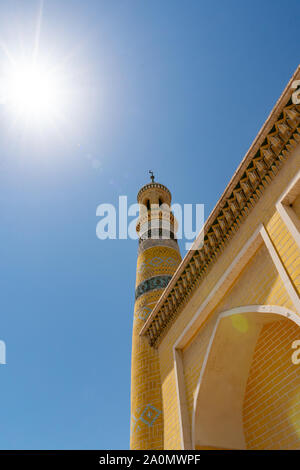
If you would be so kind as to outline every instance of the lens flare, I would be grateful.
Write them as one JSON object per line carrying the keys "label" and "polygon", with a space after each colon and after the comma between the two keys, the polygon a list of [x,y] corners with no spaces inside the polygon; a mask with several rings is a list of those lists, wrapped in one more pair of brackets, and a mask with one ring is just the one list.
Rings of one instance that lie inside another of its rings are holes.
{"label": "lens flare", "polygon": [[5,72],[1,78],[1,101],[17,118],[21,118],[31,122],[41,122],[52,119],[61,112],[62,98],[61,80],[55,68],[31,60],[23,61],[15,61],[6,68]]}
{"label": "lens flare", "polygon": [[232,326],[237,330],[242,333],[248,332],[249,326],[248,320],[245,315],[237,314],[230,316],[232,324]]}

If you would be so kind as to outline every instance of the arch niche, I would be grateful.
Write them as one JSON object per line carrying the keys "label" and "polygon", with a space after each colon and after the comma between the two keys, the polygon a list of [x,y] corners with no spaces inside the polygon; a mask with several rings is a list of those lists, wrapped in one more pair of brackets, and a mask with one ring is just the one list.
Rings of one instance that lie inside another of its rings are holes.
{"label": "arch niche", "polygon": [[[244,449],[249,448],[245,434],[243,415],[243,410],[248,377],[258,339],[263,327],[281,321],[281,325],[285,326],[285,322],[293,322],[293,326],[298,326],[300,340],[300,318],[292,311],[282,307],[269,305],[256,305],[236,308],[221,313],[217,321],[210,340],[197,385],[194,402],[192,425],[193,449],[215,448],[220,449]],[[300,442],[300,427],[299,430],[299,444]],[[281,346],[279,341],[277,349]],[[300,365],[298,372],[300,376]],[[289,353],[292,355],[292,348]]]}

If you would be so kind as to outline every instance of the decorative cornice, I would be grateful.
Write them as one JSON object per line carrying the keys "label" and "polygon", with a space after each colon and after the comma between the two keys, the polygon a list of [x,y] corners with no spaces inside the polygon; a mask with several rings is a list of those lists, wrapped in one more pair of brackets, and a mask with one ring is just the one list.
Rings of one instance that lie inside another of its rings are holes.
{"label": "decorative cornice", "polygon": [[145,191],[149,189],[158,188],[156,189],[161,189],[169,194],[170,198],[171,196],[171,194],[168,188],[165,186],[161,184],[156,182],[152,182],[145,185],[140,189],[137,195],[137,200],[139,201],[141,194]]}
{"label": "decorative cornice", "polygon": [[155,239],[147,238],[149,239],[140,239],[139,237],[139,241],[138,254],[139,255],[148,249],[155,247],[153,246],[160,247],[169,247],[174,249],[179,252],[179,247],[177,241],[177,239],[166,239],[160,238],[159,240]]}
{"label": "decorative cornice", "polygon": [[[157,347],[163,336],[174,321],[205,275],[208,268],[217,258],[261,196],[264,190],[271,182],[290,153],[300,142],[300,105],[293,104],[291,100],[292,89],[291,85],[293,81],[300,78],[300,66],[299,66],[272,111],[232,178],[219,201],[207,220],[201,233],[190,250],[182,261],[142,329],[140,335],[146,336],[151,346]],[[200,247],[200,241],[204,238],[204,243]]]}

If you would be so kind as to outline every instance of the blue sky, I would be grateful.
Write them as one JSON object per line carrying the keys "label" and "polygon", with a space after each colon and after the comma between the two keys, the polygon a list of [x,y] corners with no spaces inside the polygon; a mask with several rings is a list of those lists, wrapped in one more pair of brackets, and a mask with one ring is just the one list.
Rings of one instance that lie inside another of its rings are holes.
{"label": "blue sky", "polygon": [[[130,411],[130,360],[137,242],[132,240],[99,240],[96,236],[96,207],[102,203],[117,204],[119,195],[127,195],[129,203],[135,203],[138,189],[148,181],[148,169],[154,170],[158,180],[171,189],[174,203],[205,203],[205,216],[208,216],[298,64],[300,3],[296,1],[253,1],[109,0],[44,0],[42,16],[39,55],[59,62],[63,71],[68,97],[64,120],[48,126],[28,129],[23,122],[14,123],[6,108],[0,106],[0,181],[1,249],[0,339],[7,343],[7,365],[0,365],[0,449],[105,449],[128,448]],[[15,54],[33,46],[40,1],[3,0],[0,4],[0,42]]]}

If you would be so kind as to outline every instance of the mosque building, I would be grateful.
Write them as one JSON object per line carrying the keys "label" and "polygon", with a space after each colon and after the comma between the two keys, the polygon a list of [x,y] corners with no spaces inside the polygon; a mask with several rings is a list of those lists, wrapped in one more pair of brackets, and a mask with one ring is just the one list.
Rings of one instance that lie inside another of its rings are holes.
{"label": "mosque building", "polygon": [[295,95],[295,83],[300,80],[299,66],[232,178],[192,247],[182,260],[176,237],[176,220],[170,209],[171,194],[168,188],[153,179],[139,190],[137,198],[141,208],[137,230],[139,237],[132,344],[131,397],[131,449],[300,449],[300,102]]}

